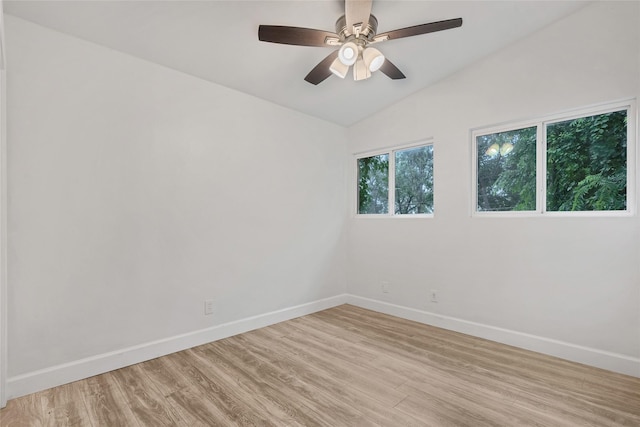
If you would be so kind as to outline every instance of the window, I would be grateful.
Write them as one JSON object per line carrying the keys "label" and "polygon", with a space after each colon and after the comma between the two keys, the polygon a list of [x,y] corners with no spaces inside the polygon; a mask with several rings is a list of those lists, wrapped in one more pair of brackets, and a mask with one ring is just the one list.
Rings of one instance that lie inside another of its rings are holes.
{"label": "window", "polygon": [[433,145],[422,145],[402,149],[392,150],[383,153],[357,158],[357,215],[370,215],[391,216],[390,211],[395,215],[428,215],[433,214]]}
{"label": "window", "polygon": [[547,141],[546,180],[546,211],[595,211],[599,210],[616,211],[627,209],[627,110],[613,112],[548,124],[546,128]]}
{"label": "window", "polygon": [[358,159],[358,213],[363,214],[383,214],[388,212],[389,200],[388,194],[389,178],[389,154],[385,154]]}
{"label": "window", "polygon": [[474,159],[474,204],[476,213],[485,214],[499,212],[542,214],[562,212],[592,212],[625,213],[630,212],[633,185],[632,172],[634,146],[630,142],[634,134],[633,105],[629,102],[574,114],[559,116],[524,125],[473,131]]}
{"label": "window", "polygon": [[536,151],[537,131],[535,126],[520,129],[478,136],[476,139],[478,154],[477,205],[479,211],[532,211],[536,209]]}

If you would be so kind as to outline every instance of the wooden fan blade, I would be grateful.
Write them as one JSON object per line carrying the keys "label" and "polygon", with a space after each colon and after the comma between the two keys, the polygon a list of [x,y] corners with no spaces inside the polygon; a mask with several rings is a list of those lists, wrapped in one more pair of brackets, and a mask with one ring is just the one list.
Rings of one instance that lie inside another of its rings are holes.
{"label": "wooden fan blade", "polygon": [[267,25],[260,25],[258,31],[259,41],[292,45],[325,47],[326,38],[339,39],[338,35],[334,33],[326,31],[314,29],[298,27]]}
{"label": "wooden fan blade", "polygon": [[385,60],[383,64],[379,70],[380,71],[392,79],[396,80],[397,79],[402,79],[407,78],[395,65],[385,58]]}
{"label": "wooden fan blade", "polygon": [[368,25],[372,7],[372,0],[345,0],[345,17],[347,33],[350,34],[354,34],[353,27],[355,25],[361,24],[361,29],[364,29]]}
{"label": "wooden fan blade", "polygon": [[462,18],[453,19],[429,23],[419,25],[391,31],[385,33],[377,34],[374,39],[382,39],[386,38],[390,40],[419,35],[434,32],[460,27],[462,24]]}
{"label": "wooden fan blade", "polygon": [[320,83],[332,75],[332,72],[330,71],[330,67],[333,62],[338,56],[338,49],[330,54],[312,69],[304,79],[305,80],[310,83],[316,85]]}

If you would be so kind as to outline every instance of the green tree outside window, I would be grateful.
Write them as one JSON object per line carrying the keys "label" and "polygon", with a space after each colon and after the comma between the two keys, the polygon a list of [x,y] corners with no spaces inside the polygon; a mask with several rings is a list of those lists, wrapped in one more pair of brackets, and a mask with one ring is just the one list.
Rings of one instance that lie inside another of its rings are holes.
{"label": "green tree outside window", "polygon": [[388,194],[389,172],[389,154],[381,154],[383,155],[374,156],[358,159],[358,214],[384,214],[388,212]]}
{"label": "green tree outside window", "polygon": [[627,174],[627,111],[618,111],[550,124],[547,127],[547,211],[585,211],[626,210]]}
{"label": "green tree outside window", "polygon": [[433,213],[433,146],[424,146],[395,152],[395,214],[428,214]]}
{"label": "green tree outside window", "polygon": [[486,135],[477,137],[478,162],[477,195],[478,211],[532,211],[536,209],[536,126],[522,129]]}
{"label": "green tree outside window", "polygon": [[536,204],[537,171],[541,170],[536,161],[538,152],[543,149],[541,141],[537,141],[538,129],[542,129],[546,140],[546,162],[545,210],[550,212],[567,211],[622,211],[627,209],[627,131],[628,111],[624,110],[616,111],[556,122],[541,123],[536,126],[477,136],[475,141],[477,153],[477,207],[477,211],[534,211],[540,209]]}

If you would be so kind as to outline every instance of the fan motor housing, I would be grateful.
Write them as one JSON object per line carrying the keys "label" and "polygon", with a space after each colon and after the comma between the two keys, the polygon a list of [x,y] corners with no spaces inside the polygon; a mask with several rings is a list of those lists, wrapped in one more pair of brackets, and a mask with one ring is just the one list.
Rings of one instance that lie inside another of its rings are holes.
{"label": "fan motor housing", "polygon": [[[367,25],[362,28],[360,34],[364,36],[367,40],[371,40],[375,35],[377,31],[378,21],[374,15],[370,15]],[[347,30],[346,22],[346,18],[343,14],[336,22],[335,29],[336,27],[336,33],[344,40],[353,35],[350,31]]]}

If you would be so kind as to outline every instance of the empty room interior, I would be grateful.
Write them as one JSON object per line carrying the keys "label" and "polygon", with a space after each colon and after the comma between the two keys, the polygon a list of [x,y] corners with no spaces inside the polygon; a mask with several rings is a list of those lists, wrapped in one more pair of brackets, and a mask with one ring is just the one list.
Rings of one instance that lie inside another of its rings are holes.
{"label": "empty room interior", "polygon": [[637,98],[640,94],[640,1],[403,1],[397,0],[195,1],[5,1],[1,3],[0,339],[0,425],[150,425],[366,425],[397,426],[640,425],[640,243]]}

